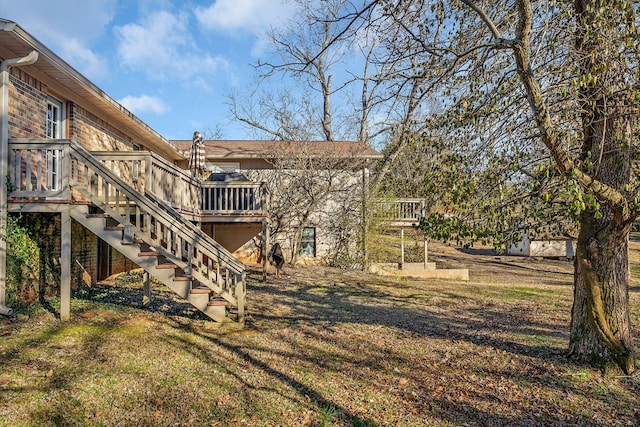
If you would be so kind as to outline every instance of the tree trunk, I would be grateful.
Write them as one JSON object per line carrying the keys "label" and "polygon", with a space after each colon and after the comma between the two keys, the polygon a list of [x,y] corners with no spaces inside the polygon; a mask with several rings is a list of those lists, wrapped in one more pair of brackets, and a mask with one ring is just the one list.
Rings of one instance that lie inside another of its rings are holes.
{"label": "tree trunk", "polygon": [[[635,364],[630,325],[628,282],[629,276],[628,253],[628,226],[612,227],[610,220],[594,219],[592,212],[583,213],[576,251],[574,282],[574,299],[571,324],[570,354],[577,359],[604,368],[613,360],[627,375],[635,370]],[[602,223],[608,221],[608,226]]]}
{"label": "tree trunk", "polygon": [[[625,205],[600,196],[600,207],[589,192],[585,191],[586,210],[582,213],[575,260],[574,297],[571,327],[570,353],[581,359],[589,359],[602,367],[612,360],[628,375],[636,369],[630,329],[628,244],[628,235],[633,219]],[[580,163],[582,171],[621,194],[631,179],[631,149],[638,123],[634,107],[633,91],[625,80],[625,69],[618,57],[617,43],[623,39],[619,33],[625,22],[623,11],[610,8],[595,0],[575,0],[577,23],[576,47],[583,81],[580,86],[580,97],[582,110],[583,140]]]}

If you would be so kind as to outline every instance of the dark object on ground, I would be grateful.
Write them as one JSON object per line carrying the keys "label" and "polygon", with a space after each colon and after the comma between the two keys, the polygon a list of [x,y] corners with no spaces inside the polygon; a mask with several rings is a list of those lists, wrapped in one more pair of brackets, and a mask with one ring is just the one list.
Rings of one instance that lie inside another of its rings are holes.
{"label": "dark object on ground", "polygon": [[284,258],[283,253],[281,247],[279,243],[275,243],[269,252],[268,257],[269,262],[276,267],[276,278],[279,278],[282,269],[284,265]]}

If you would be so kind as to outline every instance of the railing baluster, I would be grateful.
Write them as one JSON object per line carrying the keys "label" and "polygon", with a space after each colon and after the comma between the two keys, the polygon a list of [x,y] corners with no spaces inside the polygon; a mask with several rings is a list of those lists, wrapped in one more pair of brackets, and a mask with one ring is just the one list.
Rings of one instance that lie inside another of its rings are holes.
{"label": "railing baluster", "polygon": [[26,161],[28,177],[26,184],[26,191],[33,191],[32,186],[32,175],[31,150],[26,150]]}
{"label": "railing baluster", "polygon": [[45,153],[49,152],[46,150],[36,150],[35,152],[36,156],[35,161],[35,170],[36,180],[35,191],[45,191],[52,188],[46,181],[42,183],[42,168],[43,170],[42,162],[42,158],[43,152]]}

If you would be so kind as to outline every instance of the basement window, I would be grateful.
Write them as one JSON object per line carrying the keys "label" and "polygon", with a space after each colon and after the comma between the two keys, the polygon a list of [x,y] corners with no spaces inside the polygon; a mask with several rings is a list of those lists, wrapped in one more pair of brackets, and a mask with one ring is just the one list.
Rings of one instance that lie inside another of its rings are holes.
{"label": "basement window", "polygon": [[316,257],[316,231],[315,227],[304,227],[302,233],[301,242],[299,251],[299,255],[305,257]]}

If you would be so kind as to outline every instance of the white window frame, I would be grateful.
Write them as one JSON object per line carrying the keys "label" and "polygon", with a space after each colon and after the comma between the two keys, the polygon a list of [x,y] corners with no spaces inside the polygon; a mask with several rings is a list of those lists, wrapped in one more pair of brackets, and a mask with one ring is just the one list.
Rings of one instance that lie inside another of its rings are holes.
{"label": "white window frame", "polygon": [[[64,138],[64,106],[63,102],[59,100],[52,97],[48,97],[47,102],[46,127],[45,130],[46,138],[51,139],[60,139]],[[51,119],[50,115],[50,111],[55,111],[56,117]],[[49,133],[52,126],[54,128],[53,132]]]}
{"label": "white window frame", "polygon": [[[299,256],[304,257],[316,257],[317,251],[317,231],[316,227],[303,227],[300,243],[298,251]],[[312,230],[313,234],[312,239],[308,238],[305,239],[305,230]],[[306,244],[311,244],[312,249],[312,253],[308,253],[306,250]]]}
{"label": "white window frame", "polygon": [[[52,97],[48,97],[47,101],[47,105],[45,129],[45,136],[49,139],[60,139],[64,138],[64,103],[61,101]],[[61,179],[60,168],[63,151],[58,149],[52,149],[47,151],[47,177],[48,185],[51,190],[59,190],[61,186]],[[51,116],[53,111],[54,117]]]}

